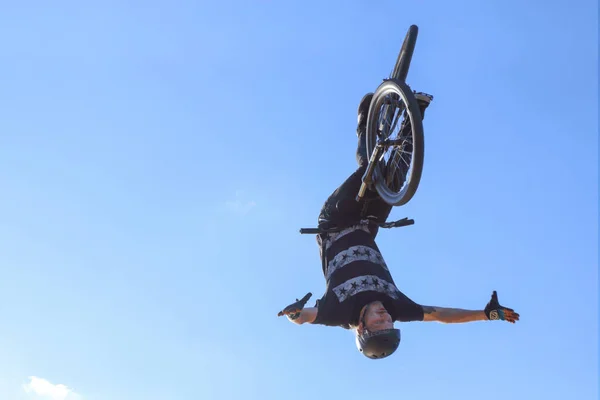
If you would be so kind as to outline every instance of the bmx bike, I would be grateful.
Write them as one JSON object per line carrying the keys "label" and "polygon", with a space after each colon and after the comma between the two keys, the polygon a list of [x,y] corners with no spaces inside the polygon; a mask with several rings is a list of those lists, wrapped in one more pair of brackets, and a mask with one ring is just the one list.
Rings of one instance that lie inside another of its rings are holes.
{"label": "bmx bike", "polygon": [[[421,178],[424,159],[424,135],[421,112],[415,96],[406,81],[416,42],[419,28],[415,25],[411,25],[406,34],[394,68],[389,78],[384,79],[373,94],[367,118],[366,131],[366,141],[368,165],[362,179],[362,183],[355,200],[360,203],[368,189],[374,189],[385,202],[393,206],[400,206],[409,202],[417,191]],[[379,223],[379,226],[386,228],[405,226],[414,224],[414,220],[405,218],[394,222]],[[315,234],[338,230],[328,230],[317,228],[300,228],[300,234]],[[394,134],[397,127],[398,133]]]}

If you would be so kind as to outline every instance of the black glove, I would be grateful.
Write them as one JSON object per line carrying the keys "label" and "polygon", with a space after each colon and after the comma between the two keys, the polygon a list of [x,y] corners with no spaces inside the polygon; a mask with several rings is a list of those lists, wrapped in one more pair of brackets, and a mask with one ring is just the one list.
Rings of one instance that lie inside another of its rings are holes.
{"label": "black glove", "polygon": [[484,310],[485,314],[489,320],[504,320],[509,322],[514,323],[519,320],[520,315],[510,308],[504,307],[499,304],[497,293],[496,291],[493,291],[491,299],[486,306]]}
{"label": "black glove", "polygon": [[301,300],[296,299],[295,303],[289,305],[277,314],[278,316],[287,315],[291,319],[297,319],[299,316],[301,311],[305,305],[312,295],[309,291]]}

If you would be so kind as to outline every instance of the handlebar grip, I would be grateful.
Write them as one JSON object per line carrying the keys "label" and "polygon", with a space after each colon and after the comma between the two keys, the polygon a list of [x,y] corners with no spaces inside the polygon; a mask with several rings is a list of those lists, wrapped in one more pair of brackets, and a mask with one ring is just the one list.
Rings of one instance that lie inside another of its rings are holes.
{"label": "handlebar grip", "polygon": [[316,228],[301,228],[300,230],[300,234],[317,234],[322,232],[320,229]]}

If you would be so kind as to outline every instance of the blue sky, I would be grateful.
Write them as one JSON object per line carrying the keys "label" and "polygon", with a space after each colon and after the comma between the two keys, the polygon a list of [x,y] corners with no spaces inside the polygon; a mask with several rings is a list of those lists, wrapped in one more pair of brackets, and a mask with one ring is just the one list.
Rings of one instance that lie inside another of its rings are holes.
{"label": "blue sky", "polygon": [[[0,16],[0,191],[0,398],[4,400],[357,399],[386,397],[408,399],[595,399],[598,395],[598,11],[596,1],[460,2],[315,2],[113,2],[34,2],[5,5]],[[420,33],[408,84],[436,96],[425,119],[426,153],[422,183],[411,203],[393,211],[392,218],[414,217],[415,226],[380,232],[379,244],[399,288],[416,302],[431,305],[482,309],[495,288],[502,303],[521,312],[521,323],[477,323],[451,326],[432,323],[403,323],[403,342],[395,356],[374,363],[355,351],[352,334],[337,328],[293,325],[275,315],[282,307],[309,291],[318,299],[325,288],[314,237],[298,235],[298,228],[314,226],[323,201],[354,168],[356,108],[361,97],[389,74],[409,24],[419,24]]]}

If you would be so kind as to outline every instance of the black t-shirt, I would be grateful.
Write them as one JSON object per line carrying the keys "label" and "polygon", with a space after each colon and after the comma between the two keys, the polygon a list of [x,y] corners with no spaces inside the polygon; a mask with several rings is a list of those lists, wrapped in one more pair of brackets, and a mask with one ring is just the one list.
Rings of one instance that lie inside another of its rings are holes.
{"label": "black t-shirt", "polygon": [[338,326],[348,329],[358,324],[358,317],[363,306],[374,301],[381,301],[384,306],[394,321],[423,321],[423,308],[398,290],[375,242],[376,229],[367,221],[363,221],[340,232],[328,234],[319,237],[324,274],[327,284],[326,294],[315,304],[318,309],[317,317],[313,323],[330,326]]}

